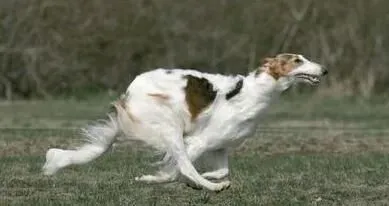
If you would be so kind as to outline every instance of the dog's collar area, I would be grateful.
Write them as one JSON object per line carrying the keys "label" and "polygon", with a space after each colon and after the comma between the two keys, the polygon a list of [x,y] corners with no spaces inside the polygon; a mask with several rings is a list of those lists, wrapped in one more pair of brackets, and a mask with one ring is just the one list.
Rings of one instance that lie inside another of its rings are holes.
{"label": "dog's collar area", "polygon": [[239,94],[239,93],[241,90],[243,86],[244,79],[243,78],[239,78],[241,79],[236,83],[234,88],[226,94],[226,100],[228,100],[232,98],[238,94]]}

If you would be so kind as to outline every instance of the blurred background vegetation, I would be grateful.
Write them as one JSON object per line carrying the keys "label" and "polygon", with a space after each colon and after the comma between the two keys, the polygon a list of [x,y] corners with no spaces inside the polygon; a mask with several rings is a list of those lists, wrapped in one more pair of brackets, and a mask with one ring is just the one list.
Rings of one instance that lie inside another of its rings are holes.
{"label": "blurred background vegetation", "polygon": [[104,92],[111,91],[121,92],[138,73],[158,67],[174,67],[193,68],[209,72],[220,72],[228,74],[244,74],[250,69],[257,67],[262,58],[282,52],[302,53],[309,58],[326,65],[330,70],[330,74],[320,89],[324,93],[337,96],[354,95],[369,98],[376,94],[382,94],[388,91],[389,81],[388,57],[389,51],[389,0],[354,0],[350,1],[334,0],[321,1],[315,0],[201,0],[194,1],[184,0],[75,0],[2,0],[0,4],[0,98],[8,99],[33,98],[47,98],[90,91]]}

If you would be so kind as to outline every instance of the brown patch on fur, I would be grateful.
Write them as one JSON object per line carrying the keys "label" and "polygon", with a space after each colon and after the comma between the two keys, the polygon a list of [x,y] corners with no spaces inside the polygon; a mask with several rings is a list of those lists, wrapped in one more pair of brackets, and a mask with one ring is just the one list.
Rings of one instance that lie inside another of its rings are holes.
{"label": "brown patch on fur", "polygon": [[148,95],[152,97],[154,97],[160,100],[168,100],[170,97],[169,96],[165,94],[153,93],[149,93]]}
{"label": "brown patch on fur", "polygon": [[131,114],[130,109],[126,103],[125,98],[121,97],[121,98],[116,101],[115,101],[112,103],[111,103],[113,107],[116,114],[117,116],[119,109],[119,107],[125,111],[130,119],[135,122],[138,121],[137,118],[136,118]]}
{"label": "brown patch on fur", "polygon": [[115,102],[121,106],[121,107],[125,109],[126,107],[125,100],[124,99],[120,99]]}
{"label": "brown patch on fur", "polygon": [[300,56],[296,54],[292,54],[284,53],[285,54],[280,54],[275,57],[267,58],[264,59],[263,64],[259,70],[266,72],[272,76],[276,79],[278,79],[281,77],[286,75],[294,69],[301,65],[304,62],[298,57]]}
{"label": "brown patch on fur", "polygon": [[216,97],[217,92],[213,90],[213,86],[208,80],[204,78],[200,78],[190,75],[186,75],[185,77],[187,80],[187,84],[185,88],[186,97],[185,97],[188,107],[190,113],[191,113],[192,117],[192,121],[197,118],[197,117],[201,112],[202,111],[212,103]]}

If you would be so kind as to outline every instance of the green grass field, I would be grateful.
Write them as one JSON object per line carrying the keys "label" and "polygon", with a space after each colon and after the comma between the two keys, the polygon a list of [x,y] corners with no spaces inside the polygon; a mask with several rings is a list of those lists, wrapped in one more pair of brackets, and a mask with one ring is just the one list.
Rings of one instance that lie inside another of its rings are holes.
{"label": "green grass field", "polygon": [[232,185],[230,189],[217,194],[201,190],[194,190],[181,183],[172,183],[161,185],[146,185],[135,182],[133,177],[155,170],[147,164],[157,158],[149,152],[126,146],[119,147],[90,164],[67,168],[52,177],[42,176],[40,169],[44,162],[44,154],[49,147],[60,147],[67,148],[77,146],[80,140],[77,129],[91,121],[101,118],[108,109],[109,98],[100,98],[87,101],[61,100],[5,103],[0,103],[0,205],[194,205],[389,205],[389,102],[385,98],[367,102],[350,99],[318,98],[282,97],[280,102],[272,108],[257,135],[240,147],[231,152],[230,164]]}

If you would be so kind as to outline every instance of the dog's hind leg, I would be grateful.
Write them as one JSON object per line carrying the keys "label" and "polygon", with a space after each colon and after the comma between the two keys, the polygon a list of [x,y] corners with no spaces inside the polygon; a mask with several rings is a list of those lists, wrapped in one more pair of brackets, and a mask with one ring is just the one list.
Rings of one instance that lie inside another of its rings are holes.
{"label": "dog's hind leg", "polygon": [[172,182],[176,180],[177,180],[179,173],[175,165],[172,161],[171,157],[169,154],[165,154],[164,158],[161,161],[154,164],[160,166],[160,170],[154,175],[143,175],[139,177],[136,177],[135,180],[138,181],[149,183],[163,183]]}
{"label": "dog's hind leg", "polygon": [[100,156],[110,148],[120,130],[117,124],[116,116],[109,115],[109,120],[104,121],[90,125],[83,129],[83,134],[87,141],[83,146],[77,149],[73,150],[69,150],[54,148],[49,149],[46,153],[46,161],[42,169],[45,175],[53,175],[59,170],[70,165],[79,164],[85,164],[95,159]]}
{"label": "dog's hind leg", "polygon": [[213,151],[207,152],[203,158],[209,165],[213,170],[201,174],[201,176],[207,179],[222,179],[228,176],[229,172],[228,163],[228,153],[226,149],[221,149]]}
{"label": "dog's hind leg", "polygon": [[166,183],[175,181],[178,173],[174,173],[177,174],[177,175],[172,175],[172,173],[166,173],[162,171],[160,171],[156,173],[158,174],[152,175],[143,175],[139,177],[136,177],[135,180],[138,181],[149,183]]}

